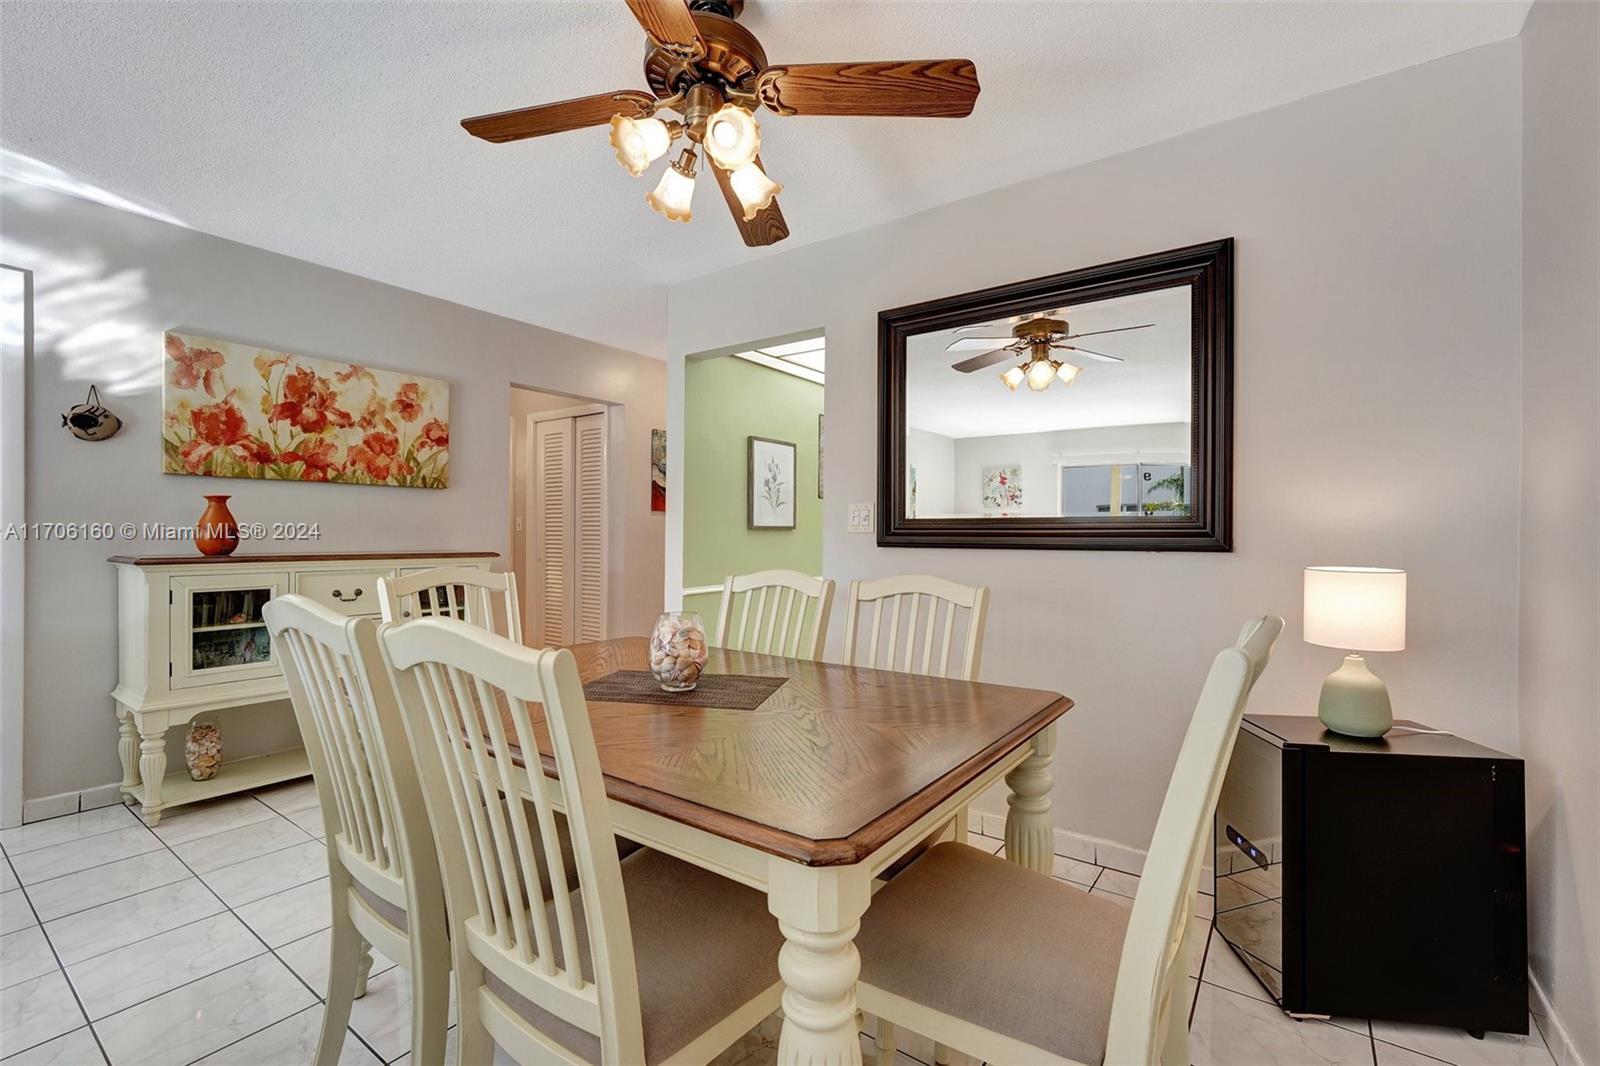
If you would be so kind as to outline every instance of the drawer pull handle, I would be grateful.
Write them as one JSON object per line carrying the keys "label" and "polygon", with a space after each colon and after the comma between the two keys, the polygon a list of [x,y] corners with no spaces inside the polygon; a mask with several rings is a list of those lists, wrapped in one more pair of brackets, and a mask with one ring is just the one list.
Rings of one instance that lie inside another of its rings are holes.
{"label": "drawer pull handle", "polygon": [[351,596],[347,598],[343,595],[342,590],[336,588],[332,590],[332,597],[342,602],[356,602],[361,596],[364,590],[358,587]]}

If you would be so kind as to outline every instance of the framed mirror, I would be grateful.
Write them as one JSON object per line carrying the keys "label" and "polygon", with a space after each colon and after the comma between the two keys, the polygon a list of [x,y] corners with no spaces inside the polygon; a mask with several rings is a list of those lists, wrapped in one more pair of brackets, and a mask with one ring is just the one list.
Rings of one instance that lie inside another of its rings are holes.
{"label": "framed mirror", "polygon": [[1231,551],[1232,399],[1232,239],[1228,239],[883,311],[879,316],[879,422],[878,543],[882,546]]}

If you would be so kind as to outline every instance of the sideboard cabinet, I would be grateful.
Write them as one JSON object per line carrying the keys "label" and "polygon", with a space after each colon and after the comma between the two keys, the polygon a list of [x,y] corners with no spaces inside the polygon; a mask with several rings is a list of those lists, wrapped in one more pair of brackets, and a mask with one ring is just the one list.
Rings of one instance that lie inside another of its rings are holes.
{"label": "sideboard cabinet", "polygon": [[299,593],[347,615],[379,615],[377,579],[444,565],[488,569],[498,556],[491,552],[427,552],[410,554],[286,554],[280,555],[111,557],[118,579],[119,629],[119,680],[112,694],[119,723],[118,747],[124,796],[140,804],[145,823],[156,826],[164,809],[309,775],[309,765],[303,748],[230,761],[211,780],[192,781],[184,767],[167,774],[167,733],[202,714],[287,699],[285,680],[261,612],[268,600],[286,593]]}

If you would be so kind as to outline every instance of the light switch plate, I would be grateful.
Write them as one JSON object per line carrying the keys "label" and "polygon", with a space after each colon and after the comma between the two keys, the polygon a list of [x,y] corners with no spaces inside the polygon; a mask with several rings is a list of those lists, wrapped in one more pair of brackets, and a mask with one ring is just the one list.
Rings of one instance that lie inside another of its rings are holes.
{"label": "light switch plate", "polygon": [[851,503],[848,508],[847,530],[852,533],[864,533],[869,534],[873,532],[873,506],[869,503]]}

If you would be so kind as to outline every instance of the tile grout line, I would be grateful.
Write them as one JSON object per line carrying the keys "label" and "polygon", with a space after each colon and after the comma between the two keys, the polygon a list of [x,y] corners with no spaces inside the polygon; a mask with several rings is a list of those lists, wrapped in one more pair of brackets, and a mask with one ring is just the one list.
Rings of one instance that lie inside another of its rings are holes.
{"label": "tile grout line", "polygon": [[[21,885],[19,877],[19,887],[23,892],[23,898],[34,918],[57,966],[57,971],[66,985],[84,1023],[84,1028],[88,1028],[104,1062],[109,1064],[110,1060],[100,1039],[88,1017],[86,1010],[47,931],[44,930],[43,923],[38,921],[38,915],[31,899],[27,894],[26,887]],[[77,1027],[14,1053],[14,1055],[64,1037],[77,1031]],[[8,854],[1,860],[5,862],[13,877],[18,876]]]}

